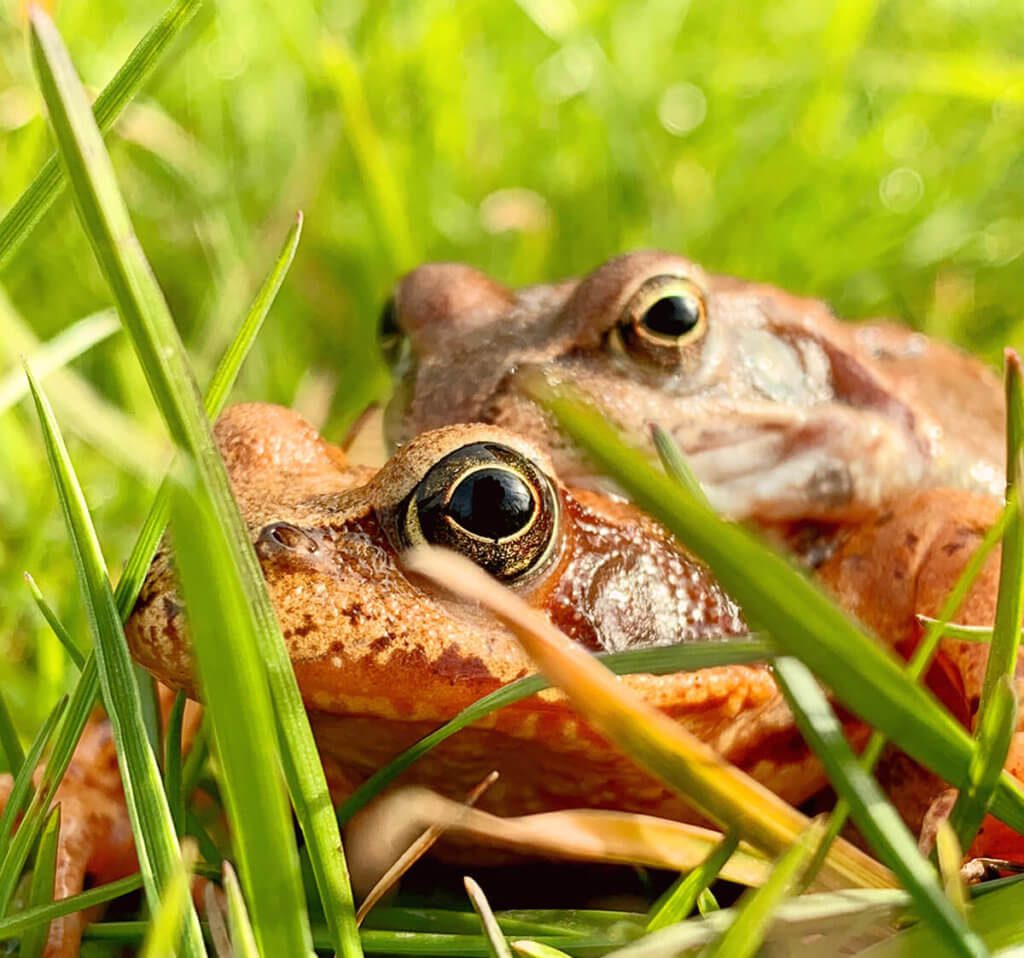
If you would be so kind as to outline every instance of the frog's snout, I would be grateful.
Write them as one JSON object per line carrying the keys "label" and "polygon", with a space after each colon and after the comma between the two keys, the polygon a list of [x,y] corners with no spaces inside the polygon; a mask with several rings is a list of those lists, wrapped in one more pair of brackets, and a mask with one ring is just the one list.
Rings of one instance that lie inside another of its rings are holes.
{"label": "frog's snout", "polygon": [[266,525],[260,530],[255,543],[256,552],[262,558],[274,558],[284,553],[288,554],[313,555],[319,551],[319,546],[312,536],[297,526],[283,521],[276,521]]}

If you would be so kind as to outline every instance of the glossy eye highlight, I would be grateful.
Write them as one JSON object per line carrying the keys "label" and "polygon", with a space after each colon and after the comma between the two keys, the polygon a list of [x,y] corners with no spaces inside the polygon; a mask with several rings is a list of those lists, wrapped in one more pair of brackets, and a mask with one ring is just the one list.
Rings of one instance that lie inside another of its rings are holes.
{"label": "glossy eye highlight", "polygon": [[708,317],[706,300],[703,290],[696,284],[686,278],[667,276],[654,276],[645,282],[631,298],[624,309],[618,327],[618,334],[626,351],[636,358],[665,366],[685,365],[688,358],[694,354],[708,327]]}
{"label": "glossy eye highlight", "polygon": [[497,443],[472,443],[453,451],[433,465],[405,502],[399,531],[406,547],[425,542],[457,550],[503,581],[516,583],[543,566],[553,553],[559,526],[559,497],[550,480],[530,460],[510,448]]}

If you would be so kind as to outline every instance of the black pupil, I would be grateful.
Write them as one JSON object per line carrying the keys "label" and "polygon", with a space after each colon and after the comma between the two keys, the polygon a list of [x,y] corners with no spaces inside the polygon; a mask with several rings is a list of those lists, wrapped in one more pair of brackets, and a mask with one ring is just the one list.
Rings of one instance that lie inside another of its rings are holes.
{"label": "black pupil", "polygon": [[664,297],[655,302],[644,314],[641,321],[646,328],[655,333],[669,338],[680,338],[694,329],[700,321],[700,307],[694,297],[687,295],[673,295]]}
{"label": "black pupil", "polygon": [[459,483],[452,494],[446,509],[449,516],[465,530],[482,538],[498,540],[519,532],[527,525],[535,510],[535,500],[523,479],[506,469],[489,467],[472,472]]}

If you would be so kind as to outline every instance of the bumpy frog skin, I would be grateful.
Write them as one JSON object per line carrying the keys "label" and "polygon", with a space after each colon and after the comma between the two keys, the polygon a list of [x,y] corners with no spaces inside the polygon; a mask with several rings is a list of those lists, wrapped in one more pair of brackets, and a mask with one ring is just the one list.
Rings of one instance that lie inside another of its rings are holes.
{"label": "bumpy frog skin", "polygon": [[[743,634],[740,613],[705,570],[653,521],[618,499],[560,484],[550,461],[539,448],[495,426],[459,425],[424,434],[409,442],[380,471],[352,465],[295,413],[276,406],[248,405],[231,408],[216,426],[217,439],[271,593],[336,799],[417,739],[487,692],[532,670],[512,636],[480,612],[404,573],[400,551],[420,536],[468,551],[577,640],[593,649]],[[552,691],[510,706],[454,737],[410,768],[403,778],[460,799],[493,768],[502,775],[484,797],[482,807],[504,814],[585,806],[622,808],[693,821],[694,813],[684,802],[622,757],[575,716],[559,693]],[[838,599],[903,653],[920,637],[915,613],[933,614],[999,508],[992,499],[961,491],[931,490],[896,499],[890,511],[849,530],[817,574]],[[826,784],[821,768],[811,759],[766,667],[738,665],[660,677],[639,675],[622,679],[729,759],[791,802],[802,802]],[[67,895],[81,889],[84,878],[105,882],[133,869],[132,846],[107,725],[92,724],[58,796],[65,808],[57,886]],[[158,554],[126,631],[134,656],[169,687],[195,694],[191,657],[166,547]],[[968,723],[977,704],[985,646],[947,642],[940,656],[942,698]],[[997,567],[993,556],[976,584],[960,620],[988,624],[994,616]],[[54,923],[47,958],[75,956],[84,918],[74,916]],[[990,819],[971,852],[1013,857],[1021,841]],[[889,788],[910,818],[918,823],[934,791],[901,795],[902,777]],[[502,528],[480,529],[473,507],[482,504],[486,524],[499,514]],[[1024,742],[1016,742],[1007,767],[1017,772]],[[464,532],[502,532],[499,543]],[[11,784],[0,776],[0,807]]]}
{"label": "bumpy frog skin", "polygon": [[1000,494],[1003,406],[998,381],[984,365],[942,344],[888,323],[856,325],[838,321],[823,303],[766,286],[708,274],[688,259],[648,250],[613,259],[582,279],[512,290],[471,267],[457,264],[426,264],[398,283],[388,322],[408,337],[405,374],[387,415],[394,443],[452,422],[489,421],[535,440],[549,452],[562,479],[572,485],[591,480],[586,466],[517,384],[530,371],[580,389],[629,435],[643,437],[655,423],[669,431],[685,453],[716,508],[736,518],[848,520],[863,517],[899,491],[925,486],[950,486]]}

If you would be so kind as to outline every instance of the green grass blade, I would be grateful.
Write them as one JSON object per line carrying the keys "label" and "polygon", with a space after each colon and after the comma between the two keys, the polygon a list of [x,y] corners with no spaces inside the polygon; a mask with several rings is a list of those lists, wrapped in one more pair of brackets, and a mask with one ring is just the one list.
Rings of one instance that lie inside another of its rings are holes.
{"label": "green grass blade", "polygon": [[53,633],[58,639],[77,669],[81,672],[85,662],[85,657],[75,644],[61,621],[43,595],[32,575],[26,571],[24,577],[37,607]]}
{"label": "green grass blade", "polygon": [[854,820],[870,846],[895,873],[912,896],[922,918],[941,930],[947,943],[956,954],[976,957],[986,955],[987,951],[946,896],[935,871],[921,854],[911,833],[872,777],[861,766],[844,736],[841,725],[814,677],[805,665],[797,659],[786,657],[775,660],[775,676],[805,739],[824,766],[831,784],[849,805]]}
{"label": "green grass blade", "polygon": [[354,909],[337,826],[329,798],[326,781],[280,629],[234,499],[180,339],[166,303],[134,232],[110,162],[81,86],[60,37],[46,15],[36,8],[32,15],[32,52],[62,159],[67,166],[79,216],[139,358],[155,400],[176,443],[193,461],[228,537],[229,553],[242,572],[242,580],[258,627],[256,632],[279,720],[279,749],[294,807],[305,836],[328,922],[337,932],[337,950],[348,956],[360,954]]}
{"label": "green grass blade", "polygon": [[1005,384],[1007,423],[1006,499],[1013,507],[1003,537],[995,619],[977,715],[981,718],[975,734],[978,745],[977,759],[971,762],[968,786],[961,789],[950,819],[962,848],[969,848],[987,812],[1007,758],[1016,726],[1016,704],[1011,683],[1016,667],[1021,638],[1021,621],[1024,614],[1024,522],[1020,500],[1021,462],[1024,450],[1024,390],[1020,358],[1011,350],[1007,350]]}
{"label": "green grass blade", "polygon": [[204,407],[207,415],[211,420],[216,418],[226,402],[243,362],[262,327],[291,267],[302,233],[303,213],[299,211],[283,242],[282,246],[270,272],[259,289],[238,332],[220,360],[204,399]]}
{"label": "green grass blade", "polygon": [[[28,908],[43,908],[53,902],[55,876],[57,857],[57,847],[61,818],[61,806],[54,806],[46,820],[37,849],[29,893]],[[21,940],[19,950],[19,958],[41,958],[46,944],[50,923],[44,922],[33,926],[25,932]]]}
{"label": "green grass blade", "polygon": [[[201,0],[176,0],[142,39],[96,100],[94,107],[95,119],[99,129],[105,132],[148,80],[156,68],[163,60],[170,45],[192,19],[200,7]],[[57,156],[50,156],[30,185],[0,223],[0,271],[5,266],[60,194],[66,184],[65,175]]]}
{"label": "green grass blade", "polygon": [[471,903],[479,918],[484,930],[484,935],[487,942],[489,958],[513,958],[511,950],[482,889],[475,880],[467,876],[464,880],[464,885]]}
{"label": "green grass blade", "polygon": [[[38,378],[42,381],[50,373],[63,367],[120,329],[120,325],[113,311],[107,310],[75,322],[38,349],[28,358]],[[0,380],[0,414],[29,394],[27,384],[20,366]]]}
{"label": "green grass blade", "polygon": [[939,822],[935,843],[936,861],[942,881],[945,894],[959,914],[966,920],[968,916],[968,900],[965,883],[961,873],[961,867],[963,860],[963,852],[949,819]]}
{"label": "green grass blade", "polygon": [[21,813],[32,791],[32,776],[67,706],[68,700],[64,695],[53,708],[38,732],[14,779],[7,803],[0,818],[0,862],[6,856],[8,843],[14,824]]}
{"label": "green grass blade", "polygon": [[187,698],[183,692],[178,691],[169,714],[164,739],[164,760],[163,765],[165,790],[176,834],[181,835],[184,828],[186,797],[183,786],[182,775],[183,762],[182,757],[182,725]]}
{"label": "green grass blade", "polygon": [[87,891],[44,905],[24,909],[16,915],[0,919],[0,941],[8,940],[22,936],[28,931],[43,924],[47,925],[54,920],[116,899],[133,893],[142,887],[142,876],[137,873],[119,880],[92,888]]}
{"label": "green grass blade", "polygon": [[[73,550],[89,618],[104,703],[111,723],[128,812],[150,908],[156,908],[180,861],[180,853],[157,766],[142,719],[142,706],[135,674],[99,544],[83,494],[49,403],[28,371],[32,393],[43,434],[45,448]],[[186,955],[206,955],[194,909],[189,908],[183,950]]]}
{"label": "green grass blade", "polygon": [[[405,750],[376,772],[337,808],[338,819],[343,824],[421,757],[457,732],[503,707],[522,700],[551,686],[541,674],[519,679],[483,697],[464,709],[452,719]],[[732,664],[741,664],[765,660],[775,654],[776,648],[762,639],[697,641],[680,646],[634,650],[597,656],[616,674],[643,672],[660,674]]]}
{"label": "green grass blade", "polygon": [[[534,390],[573,439],[644,509],[649,512],[707,563],[726,590],[741,604],[753,626],[766,631],[789,653],[797,656],[828,684],[839,699],[918,761],[958,787],[967,783],[968,768],[977,745],[924,688],[906,678],[896,657],[863,632],[824,593],[783,558],[757,540],[753,534],[682,498],[674,482],[653,468],[588,406],[563,394],[546,395]],[[1004,772],[993,800],[992,811],[1012,827],[1024,833],[1024,787]]]}
{"label": "green grass blade", "polygon": [[693,910],[701,893],[710,886],[739,845],[739,835],[734,831],[723,837],[722,841],[714,847],[703,862],[675,884],[660,906],[656,906],[647,926],[647,932],[653,932],[686,919]]}
{"label": "green grass blade", "polygon": [[229,863],[225,861],[223,869],[223,885],[226,896],[228,909],[228,919],[231,938],[232,949],[236,958],[260,958],[249,916],[235,872]]}
{"label": "green grass blade", "polygon": [[511,942],[511,945],[515,952],[528,958],[569,958],[567,953],[547,945],[531,940],[519,940]]}
{"label": "green grass blade", "polygon": [[652,436],[655,447],[665,472],[689,493],[695,500],[707,508],[712,508],[701,485],[682,452],[669,433],[656,424],[652,429]]}
{"label": "green grass blade", "polygon": [[139,958],[162,958],[178,953],[177,945],[183,920],[190,903],[191,866],[195,859],[195,844],[190,840],[183,845],[178,867],[164,891],[159,909],[154,913]]}
{"label": "green grass blade", "polygon": [[16,776],[24,763],[25,756],[9,710],[1,690],[0,691],[0,748],[3,752],[7,768]]}
{"label": "green grass blade", "polygon": [[718,940],[708,945],[701,953],[701,958],[749,958],[758,951],[778,906],[790,896],[799,884],[800,875],[821,837],[822,827],[820,822],[814,822],[778,861],[765,884],[746,896],[733,921]]}
{"label": "green grass blade", "polygon": [[[292,828],[277,762],[267,760],[267,742],[275,740],[273,711],[245,593],[223,526],[198,484],[193,482],[173,496],[171,525],[176,545],[176,562],[201,689],[211,723],[223,774],[220,778],[229,814],[237,857],[244,878],[253,926],[262,954],[301,955],[310,951],[311,943]],[[238,702],[246,702],[244,714],[238,713]]]}
{"label": "green grass blade", "polygon": [[[958,640],[985,644],[991,642],[993,631],[991,626],[973,626],[954,623],[945,623],[941,628],[940,637],[950,638]],[[930,627],[942,621],[919,613],[916,617],[923,626]]]}
{"label": "green grass blade", "polygon": [[1016,728],[1017,702],[1012,681],[1006,676],[996,687],[986,710],[982,712],[977,730],[978,752],[970,767],[967,786],[961,789],[949,819],[961,848],[968,849],[983,821],[1009,752]]}

